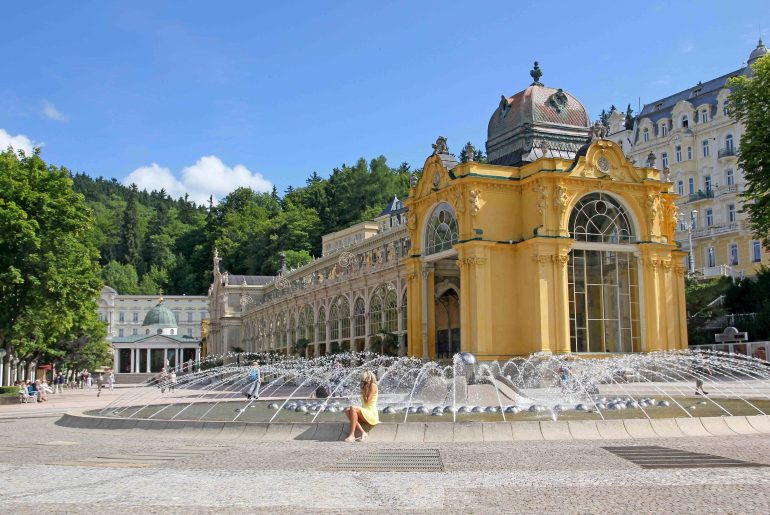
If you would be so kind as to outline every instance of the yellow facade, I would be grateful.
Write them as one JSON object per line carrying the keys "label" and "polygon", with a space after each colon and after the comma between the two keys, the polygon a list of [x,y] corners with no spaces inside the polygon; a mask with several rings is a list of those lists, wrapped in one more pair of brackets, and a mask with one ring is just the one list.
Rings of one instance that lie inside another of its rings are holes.
{"label": "yellow facade", "polygon": [[[408,354],[420,357],[436,358],[436,298],[439,286],[455,284],[459,297],[460,350],[474,353],[481,359],[493,359],[539,352],[558,354],[571,353],[570,294],[568,268],[576,243],[569,230],[570,213],[584,195],[599,192],[618,202],[633,222],[635,241],[629,247],[638,279],[638,304],[633,304],[638,321],[633,352],[687,348],[684,284],[684,253],[678,250],[674,239],[678,215],[671,183],[662,182],[658,169],[633,167],[616,144],[606,139],[596,139],[574,160],[544,157],[518,167],[467,162],[448,169],[437,153],[427,159],[420,180],[411,188],[406,203],[412,250],[406,264],[408,292]],[[451,248],[432,255],[425,252],[427,225],[437,206],[448,206],[457,218],[458,238]],[[459,272],[459,281],[455,283],[446,263],[453,263]],[[617,249],[611,245],[597,245],[610,253]]]}

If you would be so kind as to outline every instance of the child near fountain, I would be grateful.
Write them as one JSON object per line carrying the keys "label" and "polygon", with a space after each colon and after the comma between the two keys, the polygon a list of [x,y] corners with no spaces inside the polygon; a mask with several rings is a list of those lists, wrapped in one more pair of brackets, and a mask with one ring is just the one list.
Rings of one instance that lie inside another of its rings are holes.
{"label": "child near fountain", "polygon": [[346,409],[346,413],[350,421],[351,426],[349,436],[344,440],[347,442],[353,442],[357,439],[355,437],[356,427],[361,432],[360,441],[366,441],[367,434],[361,425],[361,421],[373,426],[377,425],[379,421],[377,406],[378,388],[375,375],[372,371],[366,370],[361,374],[360,381],[362,406],[358,407],[352,406]]}

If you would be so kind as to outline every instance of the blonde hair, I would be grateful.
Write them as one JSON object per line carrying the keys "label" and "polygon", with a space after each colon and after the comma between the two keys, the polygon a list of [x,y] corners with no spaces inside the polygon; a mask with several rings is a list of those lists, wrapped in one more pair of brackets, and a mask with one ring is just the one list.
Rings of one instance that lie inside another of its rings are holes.
{"label": "blonde hair", "polygon": [[365,397],[368,395],[370,389],[372,384],[376,385],[377,383],[376,375],[370,370],[366,370],[361,373],[360,377],[360,381],[361,395]]}

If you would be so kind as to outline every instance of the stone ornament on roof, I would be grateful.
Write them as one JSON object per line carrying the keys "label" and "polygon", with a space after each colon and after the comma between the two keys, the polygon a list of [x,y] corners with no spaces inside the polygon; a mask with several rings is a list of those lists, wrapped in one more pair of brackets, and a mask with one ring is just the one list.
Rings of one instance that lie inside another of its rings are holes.
{"label": "stone ornament on roof", "polygon": [[567,108],[568,103],[568,99],[566,95],[560,87],[556,92],[551,95],[548,100],[548,104],[558,112],[556,113],[560,113]]}
{"label": "stone ornament on roof", "polygon": [[448,154],[447,140],[444,136],[439,136],[436,141],[437,142],[431,146],[434,150],[433,155],[443,154]]}
{"label": "stone ornament on roof", "polygon": [[467,163],[468,162],[473,162],[474,160],[475,148],[469,141],[464,148]]}
{"label": "stone ornament on roof", "polygon": [[530,72],[531,77],[534,79],[533,83],[530,85],[537,86],[542,86],[544,85],[539,81],[543,74],[541,70],[537,61],[534,61],[534,68]]}
{"label": "stone ornament on roof", "polygon": [[601,139],[605,139],[607,131],[606,127],[597,120],[591,128],[591,141],[595,141]]}

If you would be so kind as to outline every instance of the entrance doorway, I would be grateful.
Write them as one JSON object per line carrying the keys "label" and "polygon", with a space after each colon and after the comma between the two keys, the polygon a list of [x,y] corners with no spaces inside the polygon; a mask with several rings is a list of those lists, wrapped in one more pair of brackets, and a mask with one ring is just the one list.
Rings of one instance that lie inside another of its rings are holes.
{"label": "entrance doorway", "polygon": [[440,359],[443,358],[449,358],[460,351],[460,321],[459,296],[456,290],[449,289],[437,297],[435,307],[436,337],[436,357]]}

